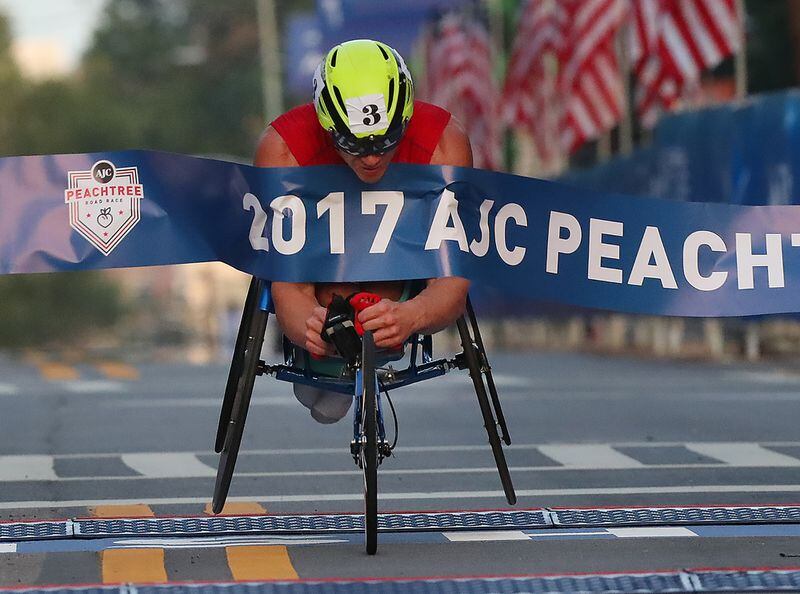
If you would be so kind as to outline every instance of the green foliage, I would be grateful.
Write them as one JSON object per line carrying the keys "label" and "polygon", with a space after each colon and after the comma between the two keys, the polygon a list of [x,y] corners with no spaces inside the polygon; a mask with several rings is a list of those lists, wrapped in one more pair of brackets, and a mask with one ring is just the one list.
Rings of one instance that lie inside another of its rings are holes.
{"label": "green foliage", "polygon": [[118,115],[134,125],[125,125],[124,142],[129,146],[193,153],[231,154],[249,156],[262,127],[258,35],[254,2],[250,0],[230,0],[223,3],[211,0],[110,0],[101,26],[95,35],[93,44],[84,61],[82,86],[99,104],[112,110],[123,105],[126,113]]}
{"label": "green foliage", "polygon": [[6,21],[0,17],[0,137],[0,154],[41,154],[61,152],[83,152],[135,148],[146,148],[197,154],[230,154],[249,158],[265,124],[262,119],[258,33],[254,1],[248,0],[108,0],[102,21],[83,60],[80,72],[72,78],[35,84],[20,78],[9,52],[10,38]]}
{"label": "green foliage", "polygon": [[31,275],[19,275],[0,277],[0,346],[60,345],[73,345],[110,327],[119,320],[125,310],[118,288],[100,273],[94,272]]}

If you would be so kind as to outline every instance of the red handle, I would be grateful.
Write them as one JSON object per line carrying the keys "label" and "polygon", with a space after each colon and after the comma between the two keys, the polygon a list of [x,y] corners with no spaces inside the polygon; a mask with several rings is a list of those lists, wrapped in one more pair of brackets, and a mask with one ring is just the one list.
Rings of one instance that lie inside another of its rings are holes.
{"label": "red handle", "polygon": [[363,335],[363,328],[358,318],[358,313],[367,308],[380,302],[381,298],[379,295],[367,292],[360,292],[350,297],[349,302],[353,308],[355,313],[354,320],[356,331],[360,337]]}

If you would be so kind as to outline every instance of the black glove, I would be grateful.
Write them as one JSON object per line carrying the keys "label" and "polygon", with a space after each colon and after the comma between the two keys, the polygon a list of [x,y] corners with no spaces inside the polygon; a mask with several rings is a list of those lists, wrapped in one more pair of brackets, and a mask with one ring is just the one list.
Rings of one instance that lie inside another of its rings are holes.
{"label": "black glove", "polygon": [[350,367],[354,367],[360,355],[362,346],[361,338],[356,331],[354,322],[355,312],[350,301],[335,293],[328,307],[324,324],[320,336],[325,342],[334,344],[338,353],[342,356]]}

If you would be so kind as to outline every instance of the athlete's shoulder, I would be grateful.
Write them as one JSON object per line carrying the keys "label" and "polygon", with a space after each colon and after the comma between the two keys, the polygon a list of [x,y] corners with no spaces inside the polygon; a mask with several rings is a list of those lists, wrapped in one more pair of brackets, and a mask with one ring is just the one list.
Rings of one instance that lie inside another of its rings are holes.
{"label": "athlete's shoulder", "polygon": [[449,119],[442,133],[437,146],[432,156],[431,161],[431,165],[444,165],[466,167],[473,167],[473,157],[469,138],[462,124],[454,116]]}
{"label": "athlete's shoulder", "polygon": [[286,142],[279,132],[271,125],[266,128],[259,141],[255,154],[253,162],[254,165],[264,167],[293,167],[299,165]]}
{"label": "athlete's shoulder", "polygon": [[315,149],[309,146],[309,140],[316,137],[319,133],[319,126],[313,104],[309,103],[294,108],[275,118],[267,128],[261,138],[256,153],[254,164],[260,166],[297,166],[308,157],[307,152],[313,153]]}

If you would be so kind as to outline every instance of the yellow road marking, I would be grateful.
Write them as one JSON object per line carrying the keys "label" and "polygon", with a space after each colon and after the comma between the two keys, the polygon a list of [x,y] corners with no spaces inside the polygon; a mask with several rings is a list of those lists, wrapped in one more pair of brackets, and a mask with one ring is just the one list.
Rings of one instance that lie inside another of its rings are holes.
{"label": "yellow road marking", "polygon": [[274,546],[239,546],[226,548],[227,561],[232,575],[235,580],[241,581],[271,579],[297,579],[298,575],[290,560],[286,546],[278,545]]}
{"label": "yellow road marking", "polygon": [[154,517],[155,515],[151,508],[145,504],[133,504],[131,505],[103,505],[90,508],[90,511],[93,517],[105,518],[122,517],[128,518],[143,517]]}
{"label": "yellow road marking", "polygon": [[[146,549],[108,549],[101,552],[101,562],[103,583],[162,583],[167,581],[164,549],[150,548]],[[101,518],[122,517],[132,518],[137,517],[155,517],[152,510],[147,504],[134,504],[132,505],[103,505],[90,508],[92,516]]]}
{"label": "yellow road marking", "polygon": [[51,381],[74,380],[78,379],[79,375],[77,369],[72,366],[56,362],[40,362],[38,365],[40,372],[44,378]]}
{"label": "yellow road marking", "polygon": [[139,370],[134,367],[125,363],[108,361],[109,362],[101,362],[96,364],[95,367],[108,378],[115,379],[129,380],[134,381],[140,378]]}
{"label": "yellow road marking", "polygon": [[103,583],[163,583],[167,581],[164,559],[165,555],[163,549],[150,548],[146,549],[110,549],[102,551],[101,555]]}
{"label": "yellow road marking", "polygon": [[[221,515],[264,515],[266,512],[266,508],[255,502],[226,502],[221,512]],[[211,503],[207,503],[205,507],[204,513],[208,515],[214,515],[212,510]]]}
{"label": "yellow road marking", "polygon": [[[261,545],[257,546],[236,546],[226,547],[227,562],[232,575],[235,580],[242,581],[272,579],[297,579],[298,575],[293,566],[286,547],[278,545],[271,546]],[[223,508],[221,514],[242,515],[263,515],[268,511],[257,502],[227,502]],[[205,514],[212,514],[211,504],[206,504]]]}

